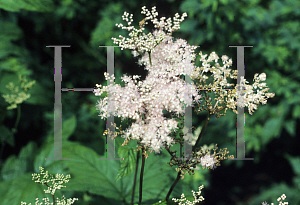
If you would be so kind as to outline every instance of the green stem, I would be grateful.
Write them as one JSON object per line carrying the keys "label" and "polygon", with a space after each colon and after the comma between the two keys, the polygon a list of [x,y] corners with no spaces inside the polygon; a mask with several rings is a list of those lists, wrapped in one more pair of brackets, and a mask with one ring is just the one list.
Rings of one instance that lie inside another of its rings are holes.
{"label": "green stem", "polygon": [[199,142],[202,136],[202,134],[203,134],[206,127],[210,119],[211,115],[208,111],[208,116],[204,125],[201,131],[195,144],[192,151],[196,151],[194,150],[196,149]]}
{"label": "green stem", "polygon": [[[195,144],[192,151],[194,152],[197,147],[197,145],[199,142],[209,121],[211,116],[211,115],[208,111],[208,116],[206,121],[201,131]],[[168,201],[169,197],[171,194],[174,188],[178,182],[180,178],[181,172],[182,171],[179,171],[177,177],[174,182],[169,191],[166,197],[166,201]]]}
{"label": "green stem", "polygon": [[140,156],[140,152],[138,150],[137,154],[136,169],[135,170],[134,181],[132,193],[131,201],[131,205],[134,205],[134,196],[135,190],[136,180],[138,168],[138,164]]}
{"label": "green stem", "polygon": [[21,106],[19,103],[17,106],[17,118],[13,129],[12,130],[13,134],[17,132],[17,127],[20,120],[21,112]]}
{"label": "green stem", "polygon": [[[55,199],[54,195],[52,195],[53,201],[53,205],[55,205]],[[46,183],[44,184],[48,187],[51,187]]]}
{"label": "green stem", "polygon": [[140,180],[139,193],[139,201],[138,205],[141,205],[142,199],[142,195],[143,181],[143,177],[145,162],[145,155],[143,154],[144,152],[144,146],[142,149],[142,163],[140,176]]}
{"label": "green stem", "polygon": [[151,57],[151,53],[150,55],[151,51],[148,51],[149,58],[150,64],[150,66],[152,66]]}
{"label": "green stem", "polygon": [[143,56],[141,52],[136,48],[135,50],[138,52],[141,57]]}

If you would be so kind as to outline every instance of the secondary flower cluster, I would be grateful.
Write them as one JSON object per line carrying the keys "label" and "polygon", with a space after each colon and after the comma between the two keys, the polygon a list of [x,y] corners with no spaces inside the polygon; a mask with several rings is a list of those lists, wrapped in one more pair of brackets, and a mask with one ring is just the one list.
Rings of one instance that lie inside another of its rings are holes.
{"label": "secondary flower cluster", "polygon": [[30,98],[31,95],[28,92],[29,88],[30,90],[35,83],[35,80],[31,81],[27,83],[28,79],[27,80],[26,76],[19,75],[19,82],[21,86],[20,87],[13,84],[15,83],[11,82],[5,87],[10,91],[11,94],[3,94],[2,96],[5,100],[6,102],[10,104],[7,108],[7,110],[13,109],[17,108],[17,105]]}
{"label": "secondary flower cluster", "polygon": [[[281,203],[278,204],[281,205],[288,205],[288,202],[281,202],[286,199],[286,195],[285,194],[281,194],[283,195],[276,200]],[[268,205],[267,202],[262,202],[262,205]],[[271,203],[271,205],[274,205],[274,203]]]}
{"label": "secondary flower cluster", "polygon": [[[245,85],[250,82],[247,82],[242,75],[240,84],[235,86],[234,89],[228,90],[223,88],[233,86],[236,84],[229,84],[227,81],[228,76],[232,79],[237,79],[237,70],[232,71],[232,70],[228,68],[232,65],[232,60],[224,55],[221,57],[223,65],[222,67],[218,62],[219,56],[213,51],[206,60],[207,55],[203,55],[201,51],[199,54],[201,56],[200,61],[203,62],[201,68],[197,68],[194,72],[193,70],[191,77],[198,80],[197,87],[198,87],[206,92],[214,92],[216,96],[219,96],[214,99],[216,103],[213,107],[212,103],[212,99],[206,96],[205,98],[206,108],[201,105],[199,108],[198,112],[205,110],[209,111],[211,114],[215,114],[218,119],[220,115],[226,115],[218,113],[225,108],[225,114],[227,109],[232,109],[234,113],[238,114],[237,109],[236,111],[237,106],[242,107],[248,107],[249,115],[253,113],[259,103],[266,104],[268,98],[272,98],[276,95],[273,93],[265,93],[270,89],[266,87],[266,83],[259,83],[266,80],[266,74],[264,73],[258,74],[257,72],[254,76],[254,81],[255,81],[253,85]],[[214,79],[213,85],[212,83],[207,84],[206,81],[207,77],[206,74],[209,71],[212,75]],[[211,67],[210,63],[215,61],[215,66]],[[255,94],[253,89],[259,88],[263,90],[257,90]],[[239,92],[237,91],[239,88]],[[224,106],[220,105],[224,104]]]}
{"label": "secondary flower cluster", "polygon": [[[171,18],[167,19],[167,22],[164,21],[166,17],[162,17],[159,22],[156,17],[158,14],[156,11],[156,6],[152,7],[152,11],[151,13],[147,10],[145,6],[144,6],[141,13],[147,16],[144,20],[140,22],[140,29],[133,28],[135,26],[130,26],[133,20],[132,21],[133,14],[129,15],[130,20],[129,22],[128,18],[129,13],[124,12],[122,19],[127,21],[128,27],[123,26],[123,24],[116,24],[116,26],[121,27],[126,30],[131,31],[128,35],[132,38],[126,38],[126,41],[123,36],[119,35],[120,39],[112,38],[117,45],[121,46],[121,50],[126,49],[132,49],[139,52],[148,52],[150,51],[163,40],[166,34],[162,31],[164,30],[169,32],[167,34],[171,35],[171,33],[181,28],[179,25],[187,15],[185,12],[180,19],[178,19],[180,14],[176,13],[174,19],[173,17],[174,22],[174,26],[172,28],[172,23]],[[142,32],[145,28],[142,27],[149,22],[146,21],[151,20],[154,25],[154,27],[160,29],[159,35],[156,35],[156,39],[150,32],[147,36]],[[143,36],[140,35],[143,34]]]}
{"label": "secondary flower cluster", "polygon": [[168,151],[173,155],[170,160],[171,162],[168,163],[171,167],[175,165],[175,166],[179,167],[175,169],[177,172],[181,171],[181,178],[184,179],[184,175],[188,173],[191,175],[194,175],[194,170],[196,170],[198,164],[200,163],[203,168],[204,171],[205,167],[207,169],[214,169],[218,166],[221,166],[220,161],[227,159],[233,159],[234,157],[233,155],[225,156],[230,152],[226,150],[228,148],[220,149],[218,153],[215,152],[218,148],[216,143],[214,150],[214,154],[210,154],[211,148],[203,149],[205,147],[197,148],[195,152],[192,153],[192,158],[188,160],[184,161],[183,162],[180,158],[178,159],[176,158],[175,151],[172,152],[169,148],[166,147],[167,151]]}
{"label": "secondary flower cluster", "polygon": [[[202,190],[204,186],[203,185],[199,187],[199,191],[197,193],[196,191],[197,195],[196,197],[195,193],[196,192],[192,190],[193,195],[194,199],[194,201],[192,202],[188,201],[190,200],[185,199],[185,196],[182,192],[181,199],[172,198],[173,201],[175,202],[179,202],[179,205],[193,205],[198,203],[199,202],[204,201],[204,197],[201,196],[200,197],[201,192],[201,188]],[[197,198],[197,196],[200,196],[198,199]]]}
{"label": "secondary flower cluster", "polygon": [[[40,183],[47,186],[49,190],[45,190],[44,189],[45,193],[50,193],[53,197],[53,201],[55,200],[54,197],[55,191],[64,187],[67,187],[62,185],[63,183],[67,183],[69,181],[68,178],[72,178],[68,174],[65,178],[63,174],[56,174],[55,177],[51,174],[49,175],[47,170],[44,174],[44,168],[40,167],[39,166],[39,170],[42,172],[39,174],[35,174],[37,173],[32,174],[32,180],[35,180],[36,183]],[[57,198],[55,202],[54,203],[50,203],[48,198],[43,198],[45,205],[70,205],[74,203],[79,198],[67,199],[67,202],[65,202],[65,198],[63,195],[61,199]],[[44,203],[42,202],[39,203],[39,199],[37,197],[36,200],[35,205],[41,205]],[[22,201],[20,205],[26,205],[27,203]],[[49,183],[51,181],[52,185]],[[27,204],[31,205],[31,203]]]}

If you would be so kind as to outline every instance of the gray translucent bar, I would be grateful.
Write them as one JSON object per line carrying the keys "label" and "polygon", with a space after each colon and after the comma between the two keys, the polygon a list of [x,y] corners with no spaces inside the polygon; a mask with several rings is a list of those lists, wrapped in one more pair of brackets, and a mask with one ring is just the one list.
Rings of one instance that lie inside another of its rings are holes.
{"label": "gray translucent bar", "polygon": [[54,158],[46,158],[46,160],[71,160],[71,158],[62,158],[62,113],[61,92],[62,72],[62,53],[61,48],[64,47],[71,47],[69,46],[64,46],[59,45],[55,46],[45,46],[48,47],[53,47],[55,48],[54,53],[54,72],[55,92],[54,115]]}
{"label": "gray translucent bar", "polygon": [[95,88],[62,88],[61,91],[94,91]]}
{"label": "gray translucent bar", "polygon": [[[190,106],[186,106],[185,109],[184,129],[184,158],[177,158],[177,160],[187,160],[191,158],[192,156],[192,143],[191,145],[192,139],[192,107]],[[185,92],[184,96],[185,102],[193,103],[192,102],[191,86],[190,88],[191,82],[191,76],[190,78],[191,71],[189,66],[185,66]],[[185,62],[186,65],[190,64],[191,59],[187,59],[186,57]]]}
{"label": "gray translucent bar", "polygon": [[[98,160],[123,160],[123,158],[115,158],[115,151],[114,140],[107,135],[106,137],[107,147],[107,158],[98,158]],[[109,75],[110,77],[113,73],[114,75],[114,47],[117,47],[115,46],[98,46],[101,47],[107,47],[107,72]],[[112,114],[111,116],[107,118],[106,125],[106,129],[110,132],[114,133],[115,132],[114,121],[114,117]],[[114,110],[114,104],[113,97],[110,92],[107,92],[108,98],[108,110]],[[107,82],[108,87],[111,83],[108,79]]]}
{"label": "gray translucent bar", "polygon": [[[244,131],[245,120],[244,115],[244,108],[245,107],[241,108],[237,106],[237,113],[238,111],[237,118],[237,127],[236,146],[236,158],[228,160],[254,160],[254,158],[245,158],[245,150]],[[237,84],[239,85],[241,81],[241,76],[245,76],[245,72],[244,55],[244,47],[254,47],[252,46],[228,46],[231,47],[237,47],[237,68],[238,72],[237,77]],[[236,91],[240,93],[241,89],[245,90],[245,87],[241,87]],[[239,96],[243,98],[244,94],[243,92],[243,94]]]}

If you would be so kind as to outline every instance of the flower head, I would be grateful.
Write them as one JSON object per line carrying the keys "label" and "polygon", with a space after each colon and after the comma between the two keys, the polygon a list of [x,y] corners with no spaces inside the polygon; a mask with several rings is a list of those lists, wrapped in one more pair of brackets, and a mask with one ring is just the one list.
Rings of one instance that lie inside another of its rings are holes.
{"label": "flower head", "polygon": [[208,168],[215,169],[216,167],[216,161],[214,157],[215,156],[213,156],[209,154],[208,154],[203,157],[201,157],[201,164],[203,168],[203,169]]}

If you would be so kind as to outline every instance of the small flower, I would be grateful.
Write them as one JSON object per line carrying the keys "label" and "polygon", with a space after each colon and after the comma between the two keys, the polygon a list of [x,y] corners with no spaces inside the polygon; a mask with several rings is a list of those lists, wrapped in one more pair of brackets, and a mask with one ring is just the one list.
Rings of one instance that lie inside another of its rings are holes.
{"label": "small flower", "polygon": [[204,166],[204,170],[206,168],[210,168],[215,169],[216,167],[215,165],[216,161],[215,159],[212,155],[208,154],[203,157],[201,157],[201,164],[203,168]]}
{"label": "small flower", "polygon": [[[181,199],[172,198],[173,201],[175,202],[179,202],[179,205],[194,205],[199,202],[204,201],[204,197],[201,196],[200,197],[201,192],[201,188],[202,190],[204,186],[203,185],[199,187],[199,191],[197,193],[196,191],[197,195],[196,197],[195,193],[196,192],[192,190],[193,195],[194,199],[194,200],[195,201],[191,202],[185,198],[185,196],[182,192]],[[198,199],[197,198],[197,196],[200,196]]]}

